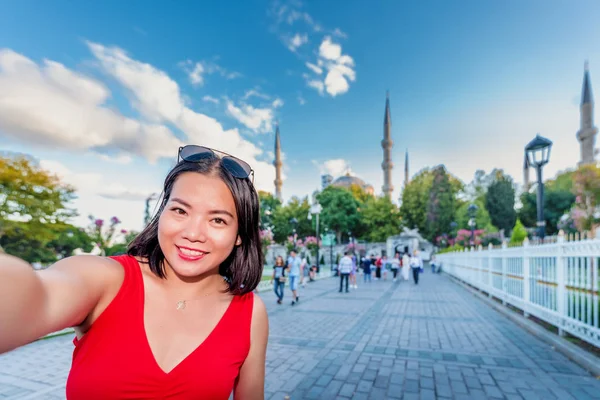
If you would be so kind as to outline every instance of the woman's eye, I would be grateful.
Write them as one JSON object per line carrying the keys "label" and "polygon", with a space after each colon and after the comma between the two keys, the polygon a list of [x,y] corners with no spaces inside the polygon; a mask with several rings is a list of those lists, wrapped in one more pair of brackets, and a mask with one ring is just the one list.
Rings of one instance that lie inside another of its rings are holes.
{"label": "woman's eye", "polygon": [[226,224],[225,220],[224,220],[220,218],[215,218],[213,221],[219,225],[224,224]]}
{"label": "woman's eye", "polygon": [[176,214],[183,215],[185,214],[185,211],[182,209],[178,207],[174,207],[173,209],[172,207],[172,212],[173,210]]}

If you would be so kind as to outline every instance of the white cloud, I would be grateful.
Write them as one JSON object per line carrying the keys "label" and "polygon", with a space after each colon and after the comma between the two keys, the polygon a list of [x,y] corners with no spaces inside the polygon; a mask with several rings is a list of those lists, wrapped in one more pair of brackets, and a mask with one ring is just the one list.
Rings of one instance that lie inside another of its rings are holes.
{"label": "white cloud", "polygon": [[324,162],[320,164],[314,160],[313,162],[319,169],[321,174],[329,174],[334,177],[338,177],[346,174],[347,173],[351,172],[351,170],[349,162],[343,159],[332,159]]}
{"label": "white cloud", "polygon": [[347,34],[342,31],[338,28],[335,28],[334,32],[333,30],[333,35],[342,38],[347,38]]}
{"label": "white cloud", "polygon": [[278,98],[276,98],[272,103],[272,107],[275,108],[279,108],[283,106],[284,105],[284,101],[282,99]]}
{"label": "white cloud", "polygon": [[239,78],[243,75],[242,74],[234,71],[230,71],[211,61],[206,61],[192,62],[191,60],[187,60],[178,64],[186,72],[191,83],[195,86],[202,86],[205,81],[205,76],[217,73],[221,76],[229,80]]}
{"label": "white cloud", "polygon": [[300,47],[308,42],[308,38],[307,34],[299,35],[301,34],[296,33],[293,37],[289,39],[288,43],[288,47],[290,51],[294,52]]}
{"label": "white cloud", "polygon": [[133,159],[130,155],[124,154],[120,154],[116,156],[109,155],[105,154],[97,154],[98,157],[104,161],[105,161],[118,164],[123,164],[123,165],[131,163]]}
{"label": "white cloud", "polygon": [[353,82],[356,78],[356,74],[354,70],[354,60],[349,56],[342,53],[342,49],[340,45],[332,42],[331,37],[326,36],[321,44],[319,48],[319,58],[316,65],[307,62],[306,65],[312,71],[320,75],[323,71],[321,67],[325,68],[327,71],[324,81],[305,75],[308,86],[314,88],[321,94],[325,91],[333,97],[345,93],[349,90],[350,86],[349,82]]}
{"label": "white cloud", "polygon": [[160,125],[144,123],[126,117],[109,107],[106,103],[110,97],[110,91],[100,82],[69,69],[63,65],[46,59],[39,65],[22,55],[8,49],[0,49],[0,131],[20,142],[40,146],[59,147],[69,150],[81,150],[94,149],[98,152],[113,150],[141,156],[153,161],[164,156],[172,156],[165,149],[176,147],[179,142],[167,128]]}
{"label": "white cloud", "polygon": [[136,201],[144,201],[151,193],[151,189],[136,188],[128,185],[117,183],[113,180],[108,180],[100,173],[80,173],[72,171],[58,161],[50,160],[40,160],[40,165],[43,169],[56,175],[64,182],[72,186],[76,189],[78,194],[82,193],[85,195],[95,194],[105,198],[121,200]]}
{"label": "white cloud", "polygon": [[265,100],[270,100],[271,97],[268,95],[260,92],[260,91],[253,89],[249,89],[251,90],[247,90],[242,98],[242,100],[246,100],[254,96]]}
{"label": "white cloud", "polygon": [[323,69],[320,67],[309,62],[305,62],[307,63],[305,64],[310,70],[319,75],[323,73]]}
{"label": "white cloud", "polygon": [[342,50],[340,45],[332,42],[330,37],[326,36],[324,39],[319,48],[319,53],[320,57],[325,58],[323,59],[335,61],[339,59],[342,54],[341,52]]}
{"label": "white cloud", "polygon": [[190,80],[193,85],[201,85],[204,83],[204,79],[202,75],[205,71],[204,66],[200,63],[196,63],[192,70],[190,70],[189,75]]}
{"label": "white cloud", "polygon": [[[247,104],[241,104],[238,108],[232,101],[228,100],[227,103],[227,113],[230,115],[248,128],[256,132],[262,133],[271,132],[273,129],[274,111],[270,108],[256,108]],[[280,99],[277,99],[272,106],[275,107],[275,102]]]}
{"label": "white cloud", "polygon": [[300,105],[304,105],[306,104],[306,100],[301,96],[298,96],[297,99]]}
{"label": "white cloud", "polygon": [[208,95],[204,95],[206,96],[203,96],[202,100],[206,102],[210,102],[216,104],[220,104],[219,99],[213,97]]}
{"label": "white cloud", "polygon": [[309,80],[307,83],[309,87],[311,87],[315,89],[322,95],[324,91],[324,86],[325,86],[323,82],[319,80]]}
{"label": "white cloud", "polygon": [[[162,71],[148,64],[130,58],[120,48],[109,48],[96,44],[89,43],[90,47],[104,69],[130,91],[136,105],[141,112],[150,117],[173,124],[185,134],[188,143],[200,144],[227,152],[248,162],[255,171],[255,185],[258,189],[267,190],[272,190],[274,175],[274,167],[265,162],[259,161],[256,158],[262,154],[262,150],[249,141],[243,139],[237,129],[225,130],[219,121],[213,118],[194,111],[184,106],[178,85]],[[264,117],[259,126],[263,129],[271,126],[272,118]],[[166,147],[170,154],[175,146]]]}

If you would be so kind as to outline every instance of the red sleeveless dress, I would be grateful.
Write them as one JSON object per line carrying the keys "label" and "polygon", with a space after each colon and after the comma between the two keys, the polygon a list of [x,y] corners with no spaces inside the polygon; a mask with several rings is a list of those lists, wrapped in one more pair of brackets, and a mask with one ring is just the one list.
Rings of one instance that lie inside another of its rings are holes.
{"label": "red sleeveless dress", "polygon": [[234,297],[225,314],[203,343],[169,373],[165,373],[157,364],[147,341],[143,320],[144,291],[142,273],[136,258],[128,256],[112,257],[124,266],[125,273],[124,280],[117,295],[84,336],[80,340],[74,339],[75,346],[70,374],[67,381],[66,392],[67,400],[165,399],[181,400],[214,399],[228,399],[240,369],[249,352],[251,319],[254,299],[253,293]]}

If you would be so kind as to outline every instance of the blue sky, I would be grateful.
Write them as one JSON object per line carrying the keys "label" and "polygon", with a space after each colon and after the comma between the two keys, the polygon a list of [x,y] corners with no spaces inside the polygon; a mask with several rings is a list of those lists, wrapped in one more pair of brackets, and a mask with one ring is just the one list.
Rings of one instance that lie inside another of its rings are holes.
{"label": "blue sky", "polygon": [[520,183],[523,146],[539,132],[556,143],[545,175],[575,166],[580,155],[575,135],[579,127],[579,106],[584,60],[589,59],[593,88],[600,68],[599,24],[600,2],[514,1],[401,2],[383,1],[274,2],[270,1],[222,2],[110,1],[81,3],[24,1],[4,3],[0,26],[0,149],[31,154],[78,189],[79,224],[90,212],[105,219],[117,214],[128,228],[140,229],[144,197],[158,190],[181,142],[203,144],[229,151],[255,165],[257,188],[273,191],[272,157],[275,121],[279,119],[285,158],[283,197],[308,194],[319,186],[322,171],[341,174],[347,167],[381,192],[383,116],[386,90],[390,91],[393,124],[394,198],[398,198],[403,180],[404,150],[410,150],[410,172],[442,163],[459,178],[470,181],[476,169],[504,168]]}

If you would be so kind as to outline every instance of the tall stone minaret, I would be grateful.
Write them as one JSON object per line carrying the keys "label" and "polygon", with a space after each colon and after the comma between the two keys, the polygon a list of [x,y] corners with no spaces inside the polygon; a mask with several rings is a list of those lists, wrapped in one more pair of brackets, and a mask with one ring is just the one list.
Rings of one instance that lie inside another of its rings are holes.
{"label": "tall stone minaret", "polygon": [[389,102],[389,91],[386,94],[386,101],[384,121],[384,138],[381,143],[382,144],[384,159],[382,165],[384,176],[384,184],[382,188],[383,194],[391,200],[391,196],[393,191],[392,180],[392,172],[393,164],[391,158],[391,152],[393,145],[391,137],[391,116]]}
{"label": "tall stone minaret", "polygon": [[527,156],[527,154],[524,155],[523,174],[523,190],[524,192],[528,192],[530,187],[530,171],[529,164]]}
{"label": "tall stone minaret", "polygon": [[580,143],[580,149],[581,157],[579,165],[590,164],[595,162],[595,140],[598,130],[593,124],[593,111],[594,105],[589,74],[588,64],[586,60],[584,71],[584,77],[582,91],[582,96],[580,110],[580,129],[577,133],[577,138]]}
{"label": "tall stone minaret", "polygon": [[279,125],[277,121],[276,126],[275,151],[275,160],[273,164],[275,167],[276,177],[274,181],[275,189],[275,197],[281,201],[282,201],[282,185],[281,172],[282,166],[281,151],[280,136]]}
{"label": "tall stone minaret", "polygon": [[404,181],[404,187],[405,189],[408,185],[410,180],[409,175],[409,158],[408,149],[406,149],[405,156],[405,161],[404,172],[405,176]]}

